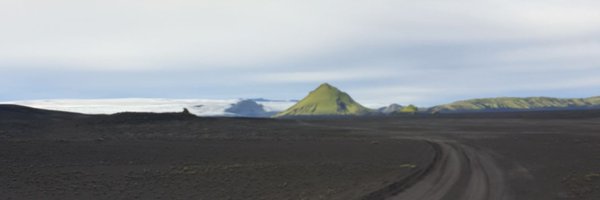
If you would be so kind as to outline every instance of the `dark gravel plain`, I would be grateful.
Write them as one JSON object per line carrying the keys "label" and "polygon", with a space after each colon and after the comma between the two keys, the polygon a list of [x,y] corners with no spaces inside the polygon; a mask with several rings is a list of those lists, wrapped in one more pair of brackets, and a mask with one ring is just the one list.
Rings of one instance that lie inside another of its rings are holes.
{"label": "dark gravel plain", "polygon": [[[202,118],[180,113],[153,114],[149,113],[125,113],[113,115],[88,115],[40,110],[0,104],[0,199],[371,199],[398,198],[415,188],[440,166],[439,151],[433,143],[441,142],[470,149],[472,154],[481,152],[493,159],[501,174],[503,192],[502,199],[571,199],[594,200],[600,199],[600,111],[572,111],[472,114],[413,115],[382,118],[322,119],[318,120],[293,120],[230,118]],[[466,178],[457,180],[457,184],[439,199],[460,199],[474,189]],[[494,190],[498,184],[490,183],[484,190]],[[476,194],[489,195],[495,193],[487,191]]]}

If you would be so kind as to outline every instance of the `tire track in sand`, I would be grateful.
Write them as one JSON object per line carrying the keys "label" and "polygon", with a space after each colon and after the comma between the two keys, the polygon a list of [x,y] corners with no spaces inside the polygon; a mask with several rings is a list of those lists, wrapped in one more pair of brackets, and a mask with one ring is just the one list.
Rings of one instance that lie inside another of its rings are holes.
{"label": "tire track in sand", "polygon": [[[386,187],[371,193],[361,198],[371,200],[376,199],[399,200],[512,200],[513,198],[509,192],[509,188],[506,183],[504,173],[496,163],[495,159],[485,150],[465,145],[455,141],[441,140],[436,140],[422,136],[406,136],[405,139],[410,139],[426,141],[433,147],[435,154],[431,164]],[[394,133],[391,131],[386,131],[369,128],[347,127],[341,129]],[[339,129],[340,127],[320,125],[299,121],[300,124],[318,127],[325,127],[335,129]]]}
{"label": "tire track in sand", "polygon": [[445,142],[438,141],[434,142],[441,148],[440,154],[431,171],[427,174],[418,182],[394,195],[390,196],[384,199],[397,200],[507,200],[511,199],[506,184],[502,170],[496,165],[495,161],[490,154],[482,150],[454,142]]}

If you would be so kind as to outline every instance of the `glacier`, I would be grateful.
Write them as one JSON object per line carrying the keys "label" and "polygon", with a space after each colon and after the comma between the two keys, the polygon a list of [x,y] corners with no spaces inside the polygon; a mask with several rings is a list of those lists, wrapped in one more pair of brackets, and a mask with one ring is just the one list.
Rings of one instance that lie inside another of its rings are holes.
{"label": "glacier", "polygon": [[[153,112],[157,113],[172,112],[181,112],[185,107],[193,114],[199,116],[229,116],[233,117],[238,115],[224,111],[232,105],[244,99],[166,99],[144,98],[124,98],[122,99],[58,99],[36,100],[12,101],[0,102],[0,104],[13,104],[43,109],[82,113],[87,114],[113,114],[123,112]],[[282,111],[290,107],[297,102],[294,101],[278,100],[276,101],[264,101],[256,102],[262,105],[267,112],[277,112]]]}

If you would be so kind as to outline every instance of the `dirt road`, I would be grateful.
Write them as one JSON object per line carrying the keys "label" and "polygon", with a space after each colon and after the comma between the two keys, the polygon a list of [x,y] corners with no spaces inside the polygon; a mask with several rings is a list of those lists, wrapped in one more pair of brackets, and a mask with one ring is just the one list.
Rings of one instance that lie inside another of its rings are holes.
{"label": "dirt road", "polygon": [[[363,199],[417,200],[437,200],[450,199],[473,200],[508,200],[513,199],[506,181],[503,169],[497,165],[496,161],[487,150],[475,147],[438,135],[433,137],[415,136],[405,136],[401,138],[408,139],[423,140],[429,142],[437,154],[434,158],[430,165],[425,167],[406,177],[392,184],[387,187],[363,197]],[[380,132],[394,133],[392,132],[374,128],[344,127],[347,129],[363,131],[368,131],[374,133]],[[330,126],[316,125],[304,122],[302,123],[307,125],[334,128]]]}
{"label": "dirt road", "polygon": [[431,171],[423,177],[423,179],[402,192],[386,199],[401,200],[407,199],[416,200],[431,200],[452,199],[475,200],[506,200],[511,199],[505,182],[502,170],[496,164],[492,156],[483,150],[468,146],[455,142],[436,141],[435,143],[440,148],[439,155],[436,160]]}

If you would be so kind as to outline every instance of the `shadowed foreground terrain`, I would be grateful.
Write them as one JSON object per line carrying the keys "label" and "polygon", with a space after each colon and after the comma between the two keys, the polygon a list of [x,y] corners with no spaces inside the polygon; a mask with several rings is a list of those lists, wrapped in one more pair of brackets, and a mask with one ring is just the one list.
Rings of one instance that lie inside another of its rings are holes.
{"label": "shadowed foreground terrain", "polygon": [[0,199],[412,199],[453,199],[468,200],[483,199],[600,199],[600,111],[573,111],[420,115],[412,115],[382,118],[362,118],[303,120],[252,119],[236,118],[201,118],[181,113],[152,114],[144,113],[125,113],[113,115],[88,115],[40,110],[3,104],[0,108],[0,181]]}

